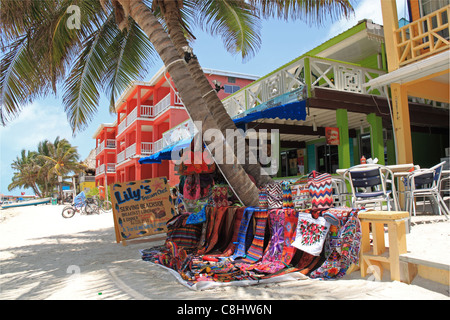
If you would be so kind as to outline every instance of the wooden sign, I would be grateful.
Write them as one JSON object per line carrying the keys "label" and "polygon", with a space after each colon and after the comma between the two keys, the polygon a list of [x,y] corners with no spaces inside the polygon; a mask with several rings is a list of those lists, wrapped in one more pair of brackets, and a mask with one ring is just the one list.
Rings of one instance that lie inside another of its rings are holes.
{"label": "wooden sign", "polygon": [[170,188],[165,177],[145,180],[113,184],[111,190],[111,197],[113,208],[114,222],[117,242],[121,241],[124,246],[127,240],[139,238],[156,234],[167,232],[166,222],[174,216],[174,209],[170,193]]}

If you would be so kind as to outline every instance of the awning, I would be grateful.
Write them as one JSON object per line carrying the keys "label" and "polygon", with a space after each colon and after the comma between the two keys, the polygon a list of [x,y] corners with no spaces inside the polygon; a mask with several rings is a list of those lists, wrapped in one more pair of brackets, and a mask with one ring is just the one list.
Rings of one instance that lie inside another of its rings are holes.
{"label": "awning", "polygon": [[265,109],[266,110],[252,112],[242,117],[237,118],[233,119],[234,123],[238,125],[246,124],[255,120],[268,118],[269,119],[274,119],[278,118],[281,119],[302,120],[306,120],[306,100],[302,100]]}
{"label": "awning", "polygon": [[154,164],[159,163],[159,164],[164,160],[172,160],[172,155],[178,155],[179,157],[179,152],[183,149],[189,147],[191,143],[193,138],[192,137],[187,139],[182,140],[171,146],[165,148],[158,152],[147,157],[140,158],[139,161],[140,164]]}

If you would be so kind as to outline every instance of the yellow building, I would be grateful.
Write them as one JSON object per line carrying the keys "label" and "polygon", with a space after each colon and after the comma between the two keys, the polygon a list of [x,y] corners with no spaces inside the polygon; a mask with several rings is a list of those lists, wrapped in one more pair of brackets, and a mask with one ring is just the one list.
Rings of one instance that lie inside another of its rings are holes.
{"label": "yellow building", "polygon": [[392,100],[392,114],[396,146],[397,163],[414,163],[411,138],[409,100],[414,99],[423,99],[428,102],[431,114],[434,108],[448,108],[449,98],[450,45],[449,40],[449,23],[450,7],[447,0],[408,0],[409,9],[411,22],[399,28],[396,0],[380,0],[381,2],[388,69],[388,73],[370,81],[366,86],[377,87],[390,87]]}

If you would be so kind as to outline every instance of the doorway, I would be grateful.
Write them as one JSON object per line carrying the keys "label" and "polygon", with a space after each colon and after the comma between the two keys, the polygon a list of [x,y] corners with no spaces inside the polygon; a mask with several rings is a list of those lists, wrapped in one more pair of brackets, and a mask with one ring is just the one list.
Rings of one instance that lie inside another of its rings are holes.
{"label": "doorway", "polygon": [[334,145],[329,145],[323,144],[321,145],[317,145],[316,148],[317,155],[316,160],[316,167],[318,172],[323,173],[331,173],[329,174],[335,173],[339,166],[338,146]]}

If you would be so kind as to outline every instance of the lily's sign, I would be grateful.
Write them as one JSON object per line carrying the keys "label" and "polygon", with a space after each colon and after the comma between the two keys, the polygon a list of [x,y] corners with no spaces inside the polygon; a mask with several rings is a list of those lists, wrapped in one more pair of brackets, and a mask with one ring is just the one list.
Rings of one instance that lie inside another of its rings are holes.
{"label": "lily's sign", "polygon": [[122,183],[114,183],[111,189],[111,197],[113,205],[114,223],[117,242],[122,242],[125,246],[127,240],[134,239],[156,234],[167,232],[166,223],[169,219],[173,217],[174,211],[172,200],[170,194],[170,189],[166,178],[153,178],[155,179],[144,180]]}

